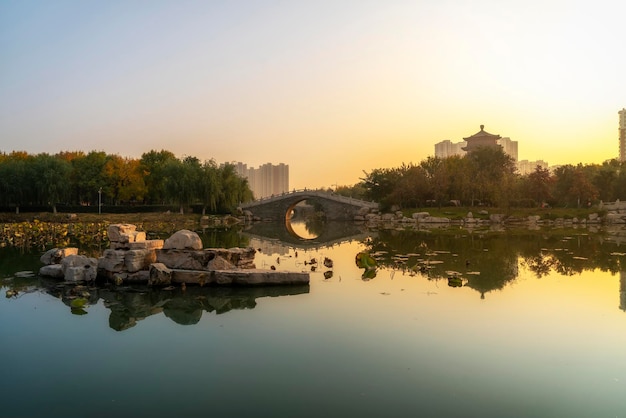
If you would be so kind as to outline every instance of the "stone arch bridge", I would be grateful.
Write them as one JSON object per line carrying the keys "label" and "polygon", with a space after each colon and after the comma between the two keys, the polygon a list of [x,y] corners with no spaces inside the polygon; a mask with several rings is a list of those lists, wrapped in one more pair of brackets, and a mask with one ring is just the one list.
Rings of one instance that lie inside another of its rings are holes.
{"label": "stone arch bridge", "polygon": [[356,215],[365,213],[378,209],[378,204],[373,202],[369,202],[342,196],[330,192],[319,190],[308,190],[304,189],[265,198],[244,204],[239,207],[243,211],[249,211],[254,218],[259,218],[263,220],[272,220],[276,221],[287,220],[290,218],[292,212],[297,204],[303,201],[308,201],[315,202],[321,206],[327,220],[353,220]]}

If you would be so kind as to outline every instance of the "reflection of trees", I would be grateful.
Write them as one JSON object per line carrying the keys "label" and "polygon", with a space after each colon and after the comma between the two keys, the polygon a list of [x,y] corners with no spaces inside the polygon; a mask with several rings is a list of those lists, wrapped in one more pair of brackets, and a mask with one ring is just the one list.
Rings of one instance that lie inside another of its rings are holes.
{"label": "reflection of trees", "polygon": [[[517,254],[511,250],[513,244],[508,242],[507,236],[484,234],[468,234],[457,231],[449,233],[436,233],[410,230],[402,231],[393,231],[379,231],[379,236],[371,241],[371,249],[373,253],[386,251],[378,263],[389,267],[405,269],[409,271],[420,271],[420,266],[429,266],[427,271],[422,270],[429,278],[440,279],[448,277],[447,271],[457,271],[466,275],[467,285],[483,294],[492,290],[503,288],[506,284],[517,277]],[[396,256],[403,255],[412,254],[406,261]],[[466,274],[479,271],[480,275]]]}
{"label": "reflection of trees", "polygon": [[[378,261],[380,265],[407,271],[413,274],[422,273],[433,279],[448,278],[447,271],[458,271],[467,279],[467,285],[483,294],[490,291],[502,288],[518,276],[518,261],[540,278],[553,271],[563,275],[574,275],[586,270],[598,269],[615,273],[621,271],[619,247],[614,243],[604,240],[601,234],[590,235],[575,231],[549,231],[507,230],[498,232],[445,230],[434,232],[407,230],[379,231],[378,236],[370,241],[370,252],[379,254]],[[480,271],[479,275],[467,274]]]}

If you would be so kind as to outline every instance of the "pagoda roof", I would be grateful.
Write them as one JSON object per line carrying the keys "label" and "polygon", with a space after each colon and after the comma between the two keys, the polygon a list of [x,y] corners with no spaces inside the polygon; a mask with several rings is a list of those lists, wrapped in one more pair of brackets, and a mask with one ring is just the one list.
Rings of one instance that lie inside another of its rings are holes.
{"label": "pagoda roof", "polygon": [[489,133],[485,131],[484,130],[484,125],[480,125],[480,131],[473,135],[468,137],[462,138],[466,141],[468,140],[488,138],[493,139],[499,139],[502,137],[499,135],[497,135]]}

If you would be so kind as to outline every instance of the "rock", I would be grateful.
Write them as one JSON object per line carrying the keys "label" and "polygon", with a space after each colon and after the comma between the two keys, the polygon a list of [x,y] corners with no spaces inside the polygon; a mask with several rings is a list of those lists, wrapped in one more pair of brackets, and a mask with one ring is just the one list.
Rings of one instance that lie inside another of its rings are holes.
{"label": "rock", "polygon": [[134,242],[128,243],[128,248],[131,250],[149,249],[152,250],[159,249],[163,248],[164,241],[159,239],[153,240],[146,240],[138,242]]}
{"label": "rock", "polygon": [[167,266],[162,263],[154,263],[150,265],[149,272],[148,285],[167,285],[171,284],[171,270]]}
{"label": "rock", "polygon": [[451,219],[443,217],[437,217],[429,216],[421,219],[420,218],[420,222],[429,223],[449,223]]}
{"label": "rock", "polygon": [[428,212],[416,212],[411,215],[412,218],[416,220],[421,220],[419,219],[425,218],[430,216],[430,213]]}
{"label": "rock", "polygon": [[156,262],[156,254],[154,250],[149,250],[143,249],[141,250],[130,250],[125,253],[124,261],[124,265],[126,269],[129,273],[133,273],[142,270],[147,270],[152,263]]}
{"label": "rock", "polygon": [[147,270],[143,270],[132,273],[129,273],[126,278],[125,281],[129,283],[144,284],[148,283],[149,279],[149,271]]}
{"label": "rock", "polygon": [[[255,250],[249,247],[247,248],[236,248],[226,249],[220,248],[206,249],[198,251],[184,250],[168,250],[164,249],[156,251],[156,261],[164,264],[171,269],[198,270],[203,270],[205,271],[219,269],[220,265],[228,269],[233,268],[248,269],[255,268],[254,263]],[[212,261],[219,257],[223,260]]]}
{"label": "rock", "polygon": [[201,240],[197,233],[187,230],[180,230],[175,233],[167,239],[164,243],[163,249],[175,249],[182,250],[186,249],[195,250],[200,250],[204,247]]}
{"label": "rock", "polygon": [[237,267],[222,257],[221,256],[217,256],[208,262],[207,266],[207,270],[227,270],[236,269]]}
{"label": "rock", "polygon": [[124,270],[125,251],[119,250],[108,249],[103,251],[103,256],[98,259],[98,268],[105,271],[110,272],[120,272]]}
{"label": "rock", "polygon": [[589,222],[590,221],[594,221],[598,220],[599,216],[598,213],[592,213],[588,215]]}
{"label": "rock", "polygon": [[163,264],[171,269],[202,270],[207,270],[209,262],[217,255],[213,252],[210,252],[201,250],[197,251],[173,249],[164,249],[160,250],[156,250],[156,261]]}
{"label": "rock", "polygon": [[64,277],[64,273],[63,268],[61,264],[49,264],[51,265],[46,265],[40,268],[39,273],[39,275],[53,278],[58,279],[63,279]]}
{"label": "rock", "polygon": [[370,208],[366,207],[362,207],[357,211],[357,215],[361,216],[365,216],[366,215],[370,212]]}
{"label": "rock", "polygon": [[489,216],[490,222],[495,223],[502,223],[504,219],[504,214],[492,214],[490,215]]}
{"label": "rock", "polygon": [[223,258],[237,268],[244,269],[255,269],[254,261],[256,250],[250,247],[244,248],[233,247],[235,248],[224,249],[226,248],[215,248],[207,249],[208,252],[213,252],[218,256]]}
{"label": "rock", "polygon": [[67,281],[93,281],[96,279],[97,275],[98,260],[94,258],[90,258],[82,255],[71,255],[64,258],[61,263],[64,274],[64,279]]}
{"label": "rock", "polygon": [[470,210],[466,216],[466,218],[470,219],[474,219],[472,218],[474,217],[472,212]]}
{"label": "rock", "polygon": [[43,264],[48,265],[59,264],[62,259],[70,255],[78,255],[78,248],[69,247],[64,249],[54,248],[49,250],[40,257],[40,260]]}
{"label": "rock", "polygon": [[386,213],[382,215],[381,218],[383,221],[392,221],[394,218],[394,214],[388,213]]}
{"label": "rock", "polygon": [[109,241],[116,242],[130,242],[128,241],[122,241],[122,234],[127,235],[132,232],[136,231],[136,226],[131,224],[110,224],[107,229],[107,233]]}
{"label": "rock", "polygon": [[229,270],[203,271],[181,270],[174,269],[172,272],[172,283],[179,283],[196,284],[205,285],[209,284],[220,285],[280,285],[309,284],[309,273],[302,272],[273,271],[250,269],[252,270]]}

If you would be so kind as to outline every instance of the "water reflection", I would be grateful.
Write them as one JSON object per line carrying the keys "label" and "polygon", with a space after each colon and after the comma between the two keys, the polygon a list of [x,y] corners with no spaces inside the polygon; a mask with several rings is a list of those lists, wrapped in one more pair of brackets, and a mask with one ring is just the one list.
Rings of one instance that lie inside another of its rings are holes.
{"label": "water reflection", "polygon": [[568,234],[564,231],[505,230],[473,233],[463,230],[445,230],[436,232],[408,230],[382,230],[367,242],[370,253],[375,255],[379,264],[411,274],[423,274],[432,279],[447,279],[452,276],[464,278],[463,285],[478,291],[484,299],[486,293],[501,289],[518,277],[520,266],[525,267],[539,278],[553,272],[568,276],[598,269],[616,274],[623,271],[624,253],[619,252],[619,244],[608,240],[601,234]]}
{"label": "water reflection", "polygon": [[73,315],[83,315],[89,313],[89,307],[102,302],[105,307],[110,310],[109,325],[114,330],[121,331],[134,327],[140,321],[153,315],[162,314],[179,325],[193,325],[199,322],[204,312],[222,314],[234,310],[255,309],[258,298],[286,296],[305,294],[309,292],[309,286],[223,287],[211,287],[189,286],[184,289],[179,287],[155,288],[144,286],[128,286],[120,287],[109,285],[96,287],[49,280],[25,272],[15,277],[4,279],[2,284],[7,288],[6,296],[16,298],[37,292],[51,295],[67,306]]}
{"label": "water reflection", "polygon": [[360,241],[366,239],[371,233],[363,226],[348,222],[328,222],[317,220],[305,221],[304,229],[306,229],[308,236],[313,236],[316,238],[304,238],[298,234],[289,226],[289,222],[282,223],[270,222],[264,222],[251,224],[245,227],[242,232],[244,236],[251,238],[255,238],[272,241],[277,241],[284,245],[295,248],[306,249],[313,249],[333,246],[341,243],[355,240]]}

